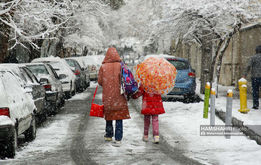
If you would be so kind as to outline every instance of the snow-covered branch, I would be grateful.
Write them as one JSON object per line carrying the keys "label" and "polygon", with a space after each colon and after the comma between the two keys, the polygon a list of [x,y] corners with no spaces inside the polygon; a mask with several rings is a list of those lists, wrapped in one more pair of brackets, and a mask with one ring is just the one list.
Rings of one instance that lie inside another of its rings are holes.
{"label": "snow-covered branch", "polygon": [[[10,29],[10,40],[11,48],[15,47],[18,44],[29,43],[35,48],[39,48],[34,42],[35,39],[43,39],[48,38],[49,35],[55,32],[66,24],[71,17],[73,13],[71,2],[70,0],[51,1],[39,0],[14,0],[0,4],[1,8],[0,13],[4,14],[0,18],[0,23],[5,25],[6,27]],[[4,31],[6,29],[0,29],[0,31]]]}

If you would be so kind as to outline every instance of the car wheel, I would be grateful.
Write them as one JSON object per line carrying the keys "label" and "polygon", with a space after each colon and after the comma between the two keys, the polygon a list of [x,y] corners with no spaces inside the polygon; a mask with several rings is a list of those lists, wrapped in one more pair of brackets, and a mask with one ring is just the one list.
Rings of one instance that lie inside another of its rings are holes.
{"label": "car wheel", "polygon": [[58,107],[56,104],[56,103],[52,105],[50,113],[51,117],[52,115],[56,115],[58,111],[59,108]]}
{"label": "car wheel", "polygon": [[25,133],[24,136],[25,134],[25,140],[27,141],[31,141],[35,139],[36,137],[36,125],[35,116],[33,115],[30,127],[29,128]]}
{"label": "car wheel", "polygon": [[73,97],[76,93],[76,83],[74,86],[74,90],[72,91],[72,95]]}
{"label": "car wheel", "polygon": [[15,128],[14,127],[13,133],[10,138],[8,142],[7,141],[5,156],[9,158],[14,158],[17,146],[17,132]]}
{"label": "car wheel", "polygon": [[72,96],[72,91],[69,91],[65,92],[65,99],[70,99]]}
{"label": "car wheel", "polygon": [[67,93],[66,98],[66,99],[70,99],[71,98],[73,94],[72,95],[73,92],[73,90],[72,87],[73,89],[72,84],[72,80],[70,83],[70,91]]}
{"label": "car wheel", "polygon": [[44,112],[45,113],[41,114],[41,123],[47,120],[48,112],[47,114],[47,109],[44,108]]}
{"label": "car wheel", "polygon": [[60,107],[63,107],[65,104],[65,98],[64,97],[61,99],[61,103]]}

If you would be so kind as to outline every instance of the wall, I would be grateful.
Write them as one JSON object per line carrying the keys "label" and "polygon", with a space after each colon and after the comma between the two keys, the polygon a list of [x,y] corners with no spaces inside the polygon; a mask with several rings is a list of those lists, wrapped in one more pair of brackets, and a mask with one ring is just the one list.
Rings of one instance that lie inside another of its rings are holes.
{"label": "wall", "polygon": [[[225,55],[222,62],[221,77],[219,83],[223,85],[229,86],[230,85],[237,85],[237,81],[242,77],[249,59],[251,56],[255,54],[255,49],[257,45],[261,45],[261,33],[261,24],[253,24],[255,25],[250,25],[243,28],[234,36],[230,43],[228,48],[225,53]],[[248,86],[249,87],[251,86],[250,82],[250,74],[248,74],[247,79],[249,83]]]}
{"label": "wall", "polygon": [[[261,22],[256,24],[250,25],[242,28],[239,32],[235,34],[231,40],[222,60],[221,70],[219,84],[226,86],[237,86],[237,82],[242,76],[247,64],[248,60],[251,56],[255,54],[255,49],[257,45],[261,45]],[[177,57],[181,57],[186,58],[190,61],[192,66],[196,71],[197,77],[200,77],[201,73],[202,61],[202,55],[201,50],[199,46],[195,44],[185,45],[181,43],[175,44],[175,41],[173,40],[171,45],[170,52]],[[247,77],[248,83],[248,87],[251,88],[250,79],[250,73]],[[250,89],[247,90],[250,91]]]}

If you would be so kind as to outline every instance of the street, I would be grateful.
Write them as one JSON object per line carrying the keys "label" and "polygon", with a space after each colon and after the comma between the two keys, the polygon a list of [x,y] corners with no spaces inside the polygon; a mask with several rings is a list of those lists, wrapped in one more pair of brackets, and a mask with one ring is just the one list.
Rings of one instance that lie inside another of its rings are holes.
{"label": "street", "polygon": [[[71,99],[67,101],[64,107],[57,115],[50,118],[38,128],[37,137],[33,142],[27,143],[23,143],[23,137],[19,137],[19,145],[15,159],[0,160],[0,164],[10,164],[14,165],[27,164],[105,164],[201,164],[183,155],[184,150],[186,150],[186,146],[182,144],[182,137],[175,135],[167,141],[163,139],[161,140],[160,144],[153,144],[151,140],[147,143],[146,143],[141,140],[143,131],[143,123],[142,116],[137,112],[133,106],[129,107],[131,118],[130,120],[124,120],[124,133],[123,142],[121,147],[114,147],[111,142],[104,142],[104,133],[105,123],[104,119],[99,118],[89,117],[89,113],[91,98],[95,88],[91,87],[84,92],[75,96]],[[168,143],[170,140],[178,142],[175,147],[171,147]],[[97,98],[95,101],[99,103],[101,102],[101,92],[100,90]]]}

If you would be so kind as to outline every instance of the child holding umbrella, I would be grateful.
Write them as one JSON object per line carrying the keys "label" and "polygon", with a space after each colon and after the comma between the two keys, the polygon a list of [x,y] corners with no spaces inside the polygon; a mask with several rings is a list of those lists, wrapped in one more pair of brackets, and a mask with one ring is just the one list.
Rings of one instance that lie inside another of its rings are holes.
{"label": "child holding umbrella", "polygon": [[148,142],[148,136],[150,121],[152,118],[152,123],[154,143],[159,143],[159,126],[158,115],[165,113],[162,101],[161,94],[167,94],[174,87],[176,74],[176,68],[163,57],[149,57],[135,67],[135,78],[140,85],[138,92],[133,95],[132,98],[135,99],[143,95],[142,102],[142,108],[141,112],[144,116],[144,130],[143,141]]}
{"label": "child holding umbrella", "polygon": [[144,116],[144,130],[143,141],[147,142],[148,140],[148,136],[150,124],[150,120],[152,119],[152,123],[153,133],[154,143],[158,144],[159,142],[159,128],[158,115],[161,114],[165,113],[165,112],[162,101],[161,95],[157,94],[152,94],[145,92],[142,86],[140,86],[138,92],[135,93],[132,97],[133,99],[137,99],[138,97],[143,96],[142,101],[142,107],[141,114],[145,115]]}

